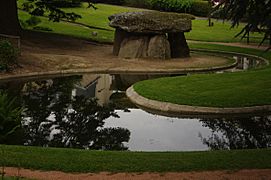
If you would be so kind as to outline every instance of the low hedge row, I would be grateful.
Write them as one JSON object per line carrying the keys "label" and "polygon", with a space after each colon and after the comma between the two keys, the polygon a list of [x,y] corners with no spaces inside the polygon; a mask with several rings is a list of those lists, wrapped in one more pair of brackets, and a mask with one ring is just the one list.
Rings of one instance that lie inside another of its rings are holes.
{"label": "low hedge row", "polygon": [[189,13],[198,16],[208,16],[208,15],[212,8],[211,4],[207,1],[201,0],[94,0],[94,2],[98,3],[102,3],[119,5],[123,5],[141,8],[153,9],[154,10],[165,11],[170,12]]}

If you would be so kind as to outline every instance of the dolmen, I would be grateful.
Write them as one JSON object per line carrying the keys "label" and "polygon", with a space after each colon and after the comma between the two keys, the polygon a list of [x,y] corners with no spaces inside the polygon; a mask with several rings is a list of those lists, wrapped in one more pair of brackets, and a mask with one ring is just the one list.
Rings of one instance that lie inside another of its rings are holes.
{"label": "dolmen", "polygon": [[181,58],[190,56],[190,51],[185,38],[184,32],[189,32],[191,29],[194,16],[188,14],[172,13],[152,11],[144,11],[142,12],[129,12],[117,14],[113,15],[109,17],[110,22],[109,25],[115,29],[115,36],[114,41],[113,54],[122,58],[155,58],[160,59]]}

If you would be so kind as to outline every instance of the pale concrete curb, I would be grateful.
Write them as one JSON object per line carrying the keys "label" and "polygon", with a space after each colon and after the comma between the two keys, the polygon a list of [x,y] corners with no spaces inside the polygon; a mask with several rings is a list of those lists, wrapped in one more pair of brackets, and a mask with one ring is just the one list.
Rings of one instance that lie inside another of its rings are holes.
{"label": "pale concrete curb", "polygon": [[148,99],[140,95],[134,90],[133,86],[132,86],[127,89],[126,94],[129,99],[138,106],[145,110],[150,112],[153,113],[164,115],[175,116],[179,117],[193,115],[223,115],[227,114],[231,115],[238,114],[243,114],[264,113],[271,112],[271,105],[256,106],[248,107],[227,108],[207,107],[181,105],[165,102],[164,102]]}

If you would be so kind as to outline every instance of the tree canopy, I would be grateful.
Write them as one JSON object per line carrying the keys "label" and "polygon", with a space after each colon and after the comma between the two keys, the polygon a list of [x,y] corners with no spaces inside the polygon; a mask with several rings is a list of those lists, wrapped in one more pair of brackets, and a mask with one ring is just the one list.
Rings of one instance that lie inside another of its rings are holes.
{"label": "tree canopy", "polygon": [[271,0],[220,0],[219,4],[217,5],[216,10],[220,9],[224,10],[222,15],[224,19],[227,19],[232,21],[232,25],[233,27],[238,26],[241,21],[242,21],[246,22],[246,24],[242,31],[236,36],[243,34],[243,38],[244,37],[250,32],[260,32],[264,33],[264,38],[262,42],[269,37],[270,37],[271,33]]}
{"label": "tree canopy", "polygon": [[[22,6],[22,8],[28,12],[32,15],[41,16],[45,15],[49,17],[49,21],[50,20],[57,22],[61,20],[60,19],[72,20],[73,21],[82,16],[72,12],[68,13],[59,8],[55,5],[54,0],[25,0]],[[17,0],[0,0],[0,34],[17,35],[19,35],[21,30],[20,25],[18,18],[17,5]],[[89,3],[89,7],[95,8],[94,4],[89,0],[83,0]]]}
{"label": "tree canopy", "polygon": [[[27,11],[32,15],[38,16],[42,16],[46,13],[48,13],[49,20],[51,20],[57,22],[61,19],[65,19],[74,21],[75,20],[78,18],[81,18],[81,16],[75,13],[71,12],[72,13],[67,13],[62,10],[58,7],[56,5],[54,1],[56,0],[28,0],[23,3],[23,9]],[[89,4],[88,8],[89,7],[95,8],[94,4],[90,2],[92,1],[90,0],[86,0]]]}

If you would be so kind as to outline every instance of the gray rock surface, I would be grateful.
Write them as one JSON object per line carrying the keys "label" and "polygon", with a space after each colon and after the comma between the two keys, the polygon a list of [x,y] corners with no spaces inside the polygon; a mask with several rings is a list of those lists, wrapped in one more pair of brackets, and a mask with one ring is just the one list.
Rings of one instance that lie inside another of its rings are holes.
{"label": "gray rock surface", "polygon": [[166,36],[164,35],[157,35],[153,37],[150,40],[148,47],[148,57],[156,58],[161,59],[170,59],[171,56],[170,45],[168,41]]}
{"label": "gray rock surface", "polygon": [[129,12],[117,14],[113,15],[109,17],[110,23],[108,24],[112,27],[121,29],[128,32],[143,33],[147,33],[162,34],[172,32],[186,32],[190,31],[192,26],[192,21],[190,20],[194,19],[194,16],[187,14],[173,13],[154,11],[145,11],[141,12]]}
{"label": "gray rock surface", "polygon": [[147,52],[149,40],[149,37],[147,36],[143,36],[138,37],[132,37],[124,39],[121,44],[118,56],[122,58],[134,58],[147,57]]}

